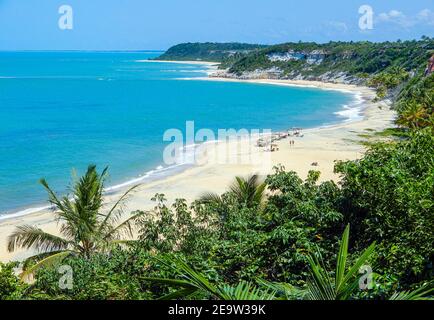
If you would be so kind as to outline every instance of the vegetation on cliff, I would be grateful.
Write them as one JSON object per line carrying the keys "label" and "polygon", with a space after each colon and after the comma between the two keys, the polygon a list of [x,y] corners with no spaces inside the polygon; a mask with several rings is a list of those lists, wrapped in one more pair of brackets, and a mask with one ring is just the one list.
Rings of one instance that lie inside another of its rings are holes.
{"label": "vegetation on cliff", "polygon": [[200,60],[205,61],[220,62],[224,59],[228,61],[236,61],[241,56],[265,47],[264,45],[246,44],[242,43],[182,43],[174,46],[170,48],[155,60],[162,60],[193,61]]}

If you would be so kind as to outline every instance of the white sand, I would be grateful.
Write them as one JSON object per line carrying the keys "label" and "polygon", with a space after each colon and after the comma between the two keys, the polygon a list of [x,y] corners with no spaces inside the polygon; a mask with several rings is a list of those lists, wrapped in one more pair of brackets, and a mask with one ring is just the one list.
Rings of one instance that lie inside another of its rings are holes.
{"label": "white sand", "polygon": [[[265,170],[271,171],[272,165],[283,164],[287,170],[294,170],[305,178],[309,170],[321,170],[321,180],[340,179],[333,172],[334,160],[352,160],[362,157],[365,148],[356,141],[361,140],[359,134],[368,133],[365,129],[380,130],[390,126],[395,116],[385,103],[377,104],[370,102],[375,95],[371,89],[347,85],[302,81],[266,80],[257,80],[248,82],[288,85],[315,86],[326,89],[343,90],[357,92],[365,100],[362,120],[346,123],[342,123],[334,126],[304,130],[302,138],[289,138],[277,142],[280,151],[265,154],[262,148],[253,147],[249,154],[238,152],[230,155],[236,163],[219,164],[213,163],[205,163],[194,167],[178,174],[140,186],[128,202],[125,212],[141,209],[142,210],[151,209],[154,205],[149,199],[157,193],[164,193],[170,202],[177,198],[184,198],[190,201],[195,199],[204,192],[211,191],[220,193],[224,192],[236,176],[243,176],[261,171],[257,166],[240,161],[246,156],[269,156],[270,162]],[[29,256],[33,253],[26,251],[7,252],[6,244],[8,235],[14,230],[17,225],[28,224],[39,227],[46,231],[56,233],[58,228],[53,218],[53,213],[49,211],[43,211],[35,213],[0,221],[0,261],[21,260]],[[206,150],[208,158],[213,158],[214,154],[221,152],[222,148],[227,148],[225,144],[221,143],[216,145],[209,145]],[[107,207],[118,198],[120,192],[106,197]],[[237,80],[211,78],[206,80],[217,81],[235,81]],[[289,140],[295,140],[295,146],[289,146]],[[317,167],[312,166],[312,162],[319,162]],[[205,62],[196,62],[202,64]]]}

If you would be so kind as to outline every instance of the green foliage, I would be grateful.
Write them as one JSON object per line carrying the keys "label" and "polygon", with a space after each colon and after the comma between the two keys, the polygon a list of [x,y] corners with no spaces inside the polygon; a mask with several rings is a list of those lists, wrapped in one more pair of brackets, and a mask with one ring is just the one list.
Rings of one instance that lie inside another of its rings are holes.
{"label": "green foliage", "polygon": [[377,92],[377,96],[381,99],[385,98],[389,90],[393,89],[405,81],[409,78],[409,73],[405,71],[402,67],[393,67],[381,72],[377,73],[367,80],[367,84],[371,87],[376,88]]}
{"label": "green foliage", "polygon": [[395,67],[390,69],[386,72],[381,72],[376,74],[368,80],[368,85],[374,87],[384,87],[387,89],[392,89],[398,86],[402,82],[408,79],[409,75],[403,68],[399,67]]}
{"label": "green foliage", "polygon": [[265,183],[259,183],[259,178],[257,175],[253,175],[245,179],[241,177],[236,177],[236,182],[232,185],[230,189],[236,198],[238,203],[247,207],[248,208],[258,208],[262,203],[264,198],[266,185]]}
{"label": "green foliage", "polygon": [[430,127],[433,134],[434,132],[434,73],[429,76],[424,76],[421,71],[420,73],[411,79],[399,94],[396,105],[396,108],[399,114],[397,122],[402,127],[413,129],[419,129],[427,127]]}
{"label": "green foliage", "polygon": [[174,292],[160,298],[162,300],[167,300],[181,298],[187,298],[197,293],[198,291],[204,294],[210,298],[221,300],[270,300],[274,299],[274,293],[270,292],[267,290],[262,290],[253,287],[251,283],[241,281],[237,286],[224,285],[216,285],[211,283],[207,277],[195,271],[186,263],[180,259],[168,258],[166,256],[162,262],[171,266],[175,272],[181,279],[147,278],[144,279],[154,283],[158,283],[181,288]]}
{"label": "green foliage", "polygon": [[434,290],[432,282],[428,284],[423,286],[415,290],[411,291],[397,292],[393,294],[390,298],[390,300],[434,300],[428,295],[431,295]]}
{"label": "green foliage", "polygon": [[428,111],[423,105],[418,103],[414,100],[410,100],[405,102],[404,108],[397,120],[397,124],[412,129],[418,129],[428,127],[433,125],[433,114]]}
{"label": "green foliage", "polygon": [[341,162],[337,164],[336,171],[342,174],[342,208],[346,211],[345,220],[352,223],[356,246],[363,247],[374,240],[378,242],[378,258],[380,271],[398,276],[402,285],[414,283],[432,277],[432,263],[433,259],[432,240],[434,204],[434,136],[427,130],[423,132],[415,132],[409,140],[396,143],[384,143],[376,145],[366,153],[365,157],[359,161]]}
{"label": "green foliage", "polygon": [[266,47],[267,46],[261,45],[238,43],[182,43],[184,44],[179,44],[170,48],[162,55],[157,58],[157,60],[169,60],[188,61],[199,60],[220,62],[223,60],[230,61],[234,61],[241,56],[258,49]]}
{"label": "green foliage", "polygon": [[[160,298],[160,300],[185,299],[193,298],[199,292],[209,298],[221,300],[275,300],[277,296],[281,299],[296,299],[303,298],[311,300],[348,300],[354,297],[360,289],[360,280],[357,276],[361,268],[368,260],[375,250],[375,243],[371,244],[355,261],[351,267],[347,269],[349,238],[349,224],[343,234],[337,258],[335,276],[334,280],[321,261],[309,254],[307,255],[311,276],[305,289],[300,289],[285,283],[272,283],[259,279],[260,287],[256,287],[251,283],[243,281],[234,286],[223,284],[212,284],[206,276],[192,269],[187,263],[180,259],[164,256],[160,261],[164,264],[171,266],[179,278],[174,279],[160,278],[144,278],[147,281],[177,288],[176,290]],[[434,290],[431,284],[427,284],[413,291],[395,292],[389,299],[394,300],[419,300],[430,299],[429,296]]]}
{"label": "green foliage", "polygon": [[301,180],[295,172],[285,172],[283,167],[277,168],[275,174],[268,177],[267,182],[273,194],[269,199],[267,209],[267,214],[270,220],[268,228],[270,234],[267,246],[280,254],[272,258],[274,262],[270,261],[273,267],[273,278],[277,280],[288,279],[292,282],[304,280],[307,275],[305,266],[306,262],[305,253],[317,248],[324,257],[330,258],[333,254],[333,249],[337,242],[337,237],[342,227],[342,214],[337,209],[340,197],[340,192],[336,184],[331,181],[320,184],[316,183],[319,176],[317,172],[311,171],[306,181]]}
{"label": "green foliage", "polygon": [[[49,296],[57,299],[90,300],[127,300],[146,299],[152,295],[142,288],[140,279],[144,274],[144,267],[147,263],[149,256],[141,251],[136,251],[122,250],[119,248],[114,250],[108,255],[103,253],[91,255],[93,256],[87,259],[80,256],[71,256],[65,259],[61,263],[48,267],[40,268],[36,274],[36,282],[32,285],[32,289],[29,294],[35,295],[43,293],[42,297]],[[62,275],[58,270],[60,265],[65,265],[71,267],[72,273],[72,288],[70,289],[59,286]]]}
{"label": "green foliage", "polygon": [[15,300],[22,299],[25,291],[27,287],[16,275],[14,270],[18,265],[18,263],[9,263],[3,264],[5,263],[0,262],[0,300]]}
{"label": "green foliage", "polygon": [[[270,46],[240,58],[230,66],[230,72],[237,74],[258,69],[266,69],[272,67],[276,67],[282,70],[283,74],[290,77],[303,76],[309,79],[315,79],[324,74],[343,73],[356,79],[366,79],[368,76],[397,68],[401,68],[407,71],[424,68],[430,55],[430,50],[434,50],[434,39],[425,39],[420,41],[388,42],[381,43],[361,42],[330,42],[325,44],[307,43],[289,43]],[[271,61],[266,55],[273,54],[281,54],[293,51],[300,59],[296,61]],[[320,63],[308,63],[309,54],[314,58],[321,57]]]}

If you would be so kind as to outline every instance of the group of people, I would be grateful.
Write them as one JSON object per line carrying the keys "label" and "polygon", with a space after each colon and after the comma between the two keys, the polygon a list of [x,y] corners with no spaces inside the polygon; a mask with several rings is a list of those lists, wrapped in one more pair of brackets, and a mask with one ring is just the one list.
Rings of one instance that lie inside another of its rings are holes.
{"label": "group of people", "polygon": [[[293,128],[291,129],[290,129],[286,132],[282,132],[275,134],[274,134],[267,138],[262,137],[257,140],[256,145],[258,147],[264,148],[264,151],[269,151],[273,152],[279,150],[278,145],[274,143],[274,142],[291,137],[295,137],[300,138],[304,136],[302,133],[302,128]],[[295,140],[289,140],[289,144],[290,146],[294,146],[295,144]],[[292,131],[292,133],[289,132]]]}

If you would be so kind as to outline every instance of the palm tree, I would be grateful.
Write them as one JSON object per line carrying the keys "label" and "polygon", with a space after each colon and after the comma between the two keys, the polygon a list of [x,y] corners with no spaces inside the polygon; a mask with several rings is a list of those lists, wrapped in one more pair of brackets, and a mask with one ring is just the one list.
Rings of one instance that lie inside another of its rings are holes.
{"label": "palm tree", "polygon": [[423,105],[419,104],[414,101],[410,101],[412,102],[407,103],[404,110],[397,121],[398,124],[412,129],[417,129],[425,126],[425,125],[428,120],[429,116],[426,110]]}
{"label": "palm tree", "polygon": [[311,277],[308,283],[308,289],[307,298],[310,300],[348,300],[359,288],[359,279],[357,276],[359,270],[367,261],[375,249],[375,242],[370,245],[355,261],[353,265],[347,270],[348,247],[349,239],[349,224],[343,234],[338,254],[334,279],[329,277],[330,273],[326,269],[320,259],[317,259],[311,255],[307,256],[310,269]]}
{"label": "palm tree", "polygon": [[417,101],[426,108],[428,109],[433,106],[433,98],[432,91],[428,90],[424,88],[417,87],[412,93],[411,95],[411,99],[415,101]]}
{"label": "palm tree", "polygon": [[72,197],[64,196],[59,199],[49,186],[45,178],[40,181],[47,191],[49,196],[49,201],[55,209],[55,215],[57,222],[61,224],[60,229],[61,236],[51,234],[31,225],[18,226],[8,239],[8,251],[11,252],[18,248],[35,249],[40,253],[28,259],[39,261],[32,267],[27,269],[22,275],[25,276],[33,273],[37,268],[55,263],[72,254],[78,255],[88,258],[95,252],[103,252],[109,250],[115,243],[119,243],[122,236],[132,236],[132,223],[143,213],[138,213],[119,223],[123,212],[122,206],[127,197],[137,186],[133,187],[126,191],[106,214],[100,212],[103,206],[104,183],[107,176],[107,167],[99,175],[95,166],[90,164],[85,175],[76,181],[72,189]]}
{"label": "palm tree", "polygon": [[398,82],[400,82],[408,79],[410,75],[405,69],[399,66],[393,66],[389,72],[389,73],[393,75],[397,78]]}
{"label": "palm tree", "polygon": [[265,194],[266,183],[262,182],[263,183],[259,182],[259,175],[252,175],[245,179],[240,177],[236,177],[236,180],[230,188],[231,192],[235,195],[239,203],[245,205],[250,208],[255,207],[261,205]]}
{"label": "palm tree", "polygon": [[[235,178],[235,182],[230,186],[230,193],[234,195],[236,199],[238,204],[243,205],[249,208],[253,208],[258,207],[262,204],[265,195],[266,183],[264,182],[260,183],[258,175],[252,175],[246,178],[238,177]],[[201,202],[209,203],[213,203],[219,205],[223,207],[224,203],[223,199],[218,195],[214,193],[207,193],[202,195],[200,199]]]}

